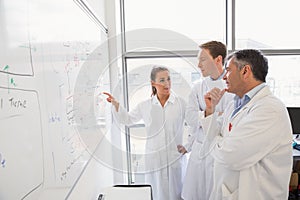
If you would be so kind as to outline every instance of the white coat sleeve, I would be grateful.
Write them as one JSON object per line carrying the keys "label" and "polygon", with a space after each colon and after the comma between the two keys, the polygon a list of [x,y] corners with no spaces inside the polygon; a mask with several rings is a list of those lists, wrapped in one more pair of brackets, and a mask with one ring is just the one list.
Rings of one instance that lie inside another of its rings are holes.
{"label": "white coat sleeve", "polygon": [[204,159],[206,157],[211,154],[211,153],[214,149],[217,142],[220,139],[221,135],[221,129],[223,121],[223,115],[220,116],[218,112],[216,112],[211,115],[207,117],[203,117],[201,120],[203,131],[204,135],[205,133],[203,144],[203,148],[201,148],[200,153],[200,159]]}
{"label": "white coat sleeve", "polygon": [[200,91],[198,91],[198,87],[193,87],[193,88],[190,94],[189,95],[188,102],[187,104],[185,117],[188,127],[188,143],[184,145],[188,152],[191,151],[191,148],[196,136],[194,135],[198,133],[200,128],[201,128],[200,118],[202,118],[203,114],[203,112],[200,103],[199,94],[200,96]]}
{"label": "white coat sleeve", "polygon": [[126,111],[124,107],[120,106],[118,112],[116,110],[113,106],[112,108],[112,112],[115,120],[119,123],[126,125],[131,125],[137,122],[142,119],[142,115],[140,107],[142,106],[139,103],[132,111],[128,112]]}

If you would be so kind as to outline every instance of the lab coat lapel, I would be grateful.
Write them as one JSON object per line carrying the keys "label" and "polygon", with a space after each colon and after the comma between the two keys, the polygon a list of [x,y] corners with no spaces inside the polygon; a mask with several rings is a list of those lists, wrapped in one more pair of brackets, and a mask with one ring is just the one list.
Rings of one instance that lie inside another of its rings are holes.
{"label": "lab coat lapel", "polygon": [[[233,116],[231,121],[232,121],[236,118],[240,116],[239,115],[247,110],[249,109],[247,108],[251,108],[253,104],[254,104],[260,99],[266,96],[271,94],[271,91],[270,91],[268,86],[263,87],[251,100],[250,98],[250,101],[244,106]],[[233,113],[233,112],[234,111],[230,112]]]}
{"label": "lab coat lapel", "polygon": [[226,126],[224,130],[224,135],[228,135],[234,128],[236,124],[241,119],[243,115],[247,114],[249,109],[259,100],[264,97],[271,94],[271,91],[270,91],[268,86],[266,86],[260,90],[248,103],[237,112],[234,116],[230,117],[232,114],[234,108],[232,107],[232,111],[228,117],[227,116],[228,122],[224,125]]}

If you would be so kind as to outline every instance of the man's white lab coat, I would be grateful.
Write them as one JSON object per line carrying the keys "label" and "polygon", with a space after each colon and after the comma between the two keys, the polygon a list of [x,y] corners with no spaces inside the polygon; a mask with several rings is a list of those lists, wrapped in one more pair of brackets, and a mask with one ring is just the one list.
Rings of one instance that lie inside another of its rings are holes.
{"label": "man's white lab coat", "polygon": [[113,113],[119,123],[130,125],[135,123],[142,119],[144,121],[147,134],[146,142],[145,163],[146,182],[152,184],[153,196],[153,200],[181,200],[182,180],[182,170],[181,155],[177,149],[177,145],[182,144],[183,136],[183,131],[185,115],[186,103],[183,99],[177,96],[172,92],[163,108],[156,96],[149,99],[138,104],[133,110],[128,113],[124,108],[120,107],[117,113],[113,107]]}
{"label": "man's white lab coat", "polygon": [[288,198],[288,190],[290,177],[292,169],[292,131],[287,110],[283,103],[276,98],[271,92],[268,86],[265,86],[243,107],[231,118],[231,114],[233,111],[233,104],[226,110],[221,121],[221,127],[218,122],[216,113],[202,120],[202,125],[204,130],[207,135],[205,140],[206,152],[202,152],[202,157],[211,152],[215,160],[214,171],[215,175],[214,179],[215,183],[210,200],[284,200]]}
{"label": "man's white lab coat", "polygon": [[[199,159],[199,152],[202,147],[204,136],[200,120],[206,107],[204,99],[204,95],[209,91],[215,87],[222,89],[226,87],[226,83],[223,79],[213,80],[209,77],[208,77],[200,81],[195,84],[189,96],[189,100],[188,100],[186,120],[189,126],[189,143],[185,145],[186,149],[191,152],[183,184],[183,188],[182,197],[186,200],[208,200],[212,190],[213,184],[213,160],[212,156],[208,156],[204,159]],[[229,102],[233,101],[233,95],[228,93],[223,96],[216,108],[216,112],[224,112],[225,109]]]}

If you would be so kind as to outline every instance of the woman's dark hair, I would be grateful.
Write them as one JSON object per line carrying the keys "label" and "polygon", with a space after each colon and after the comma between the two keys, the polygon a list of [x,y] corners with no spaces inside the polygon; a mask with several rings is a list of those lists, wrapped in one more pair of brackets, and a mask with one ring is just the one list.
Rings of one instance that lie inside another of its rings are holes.
{"label": "woman's dark hair", "polygon": [[[163,71],[168,71],[169,73],[169,69],[167,67],[159,65],[155,65],[155,67],[154,65],[151,71],[150,77],[151,81],[154,81],[155,82],[156,77],[157,73]],[[152,92],[151,96],[155,96],[157,93],[157,91],[155,87],[153,85],[152,87]]]}

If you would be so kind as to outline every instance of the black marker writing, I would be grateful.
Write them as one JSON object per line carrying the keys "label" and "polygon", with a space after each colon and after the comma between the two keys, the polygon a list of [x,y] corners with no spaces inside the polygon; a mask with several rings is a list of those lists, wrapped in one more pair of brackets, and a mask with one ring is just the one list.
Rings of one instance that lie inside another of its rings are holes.
{"label": "black marker writing", "polygon": [[4,169],[6,161],[2,156],[0,152],[0,164]]}
{"label": "black marker writing", "polygon": [[18,107],[25,108],[26,108],[26,100],[14,100],[13,96],[12,98],[9,99],[10,105],[11,107],[20,108]]}

